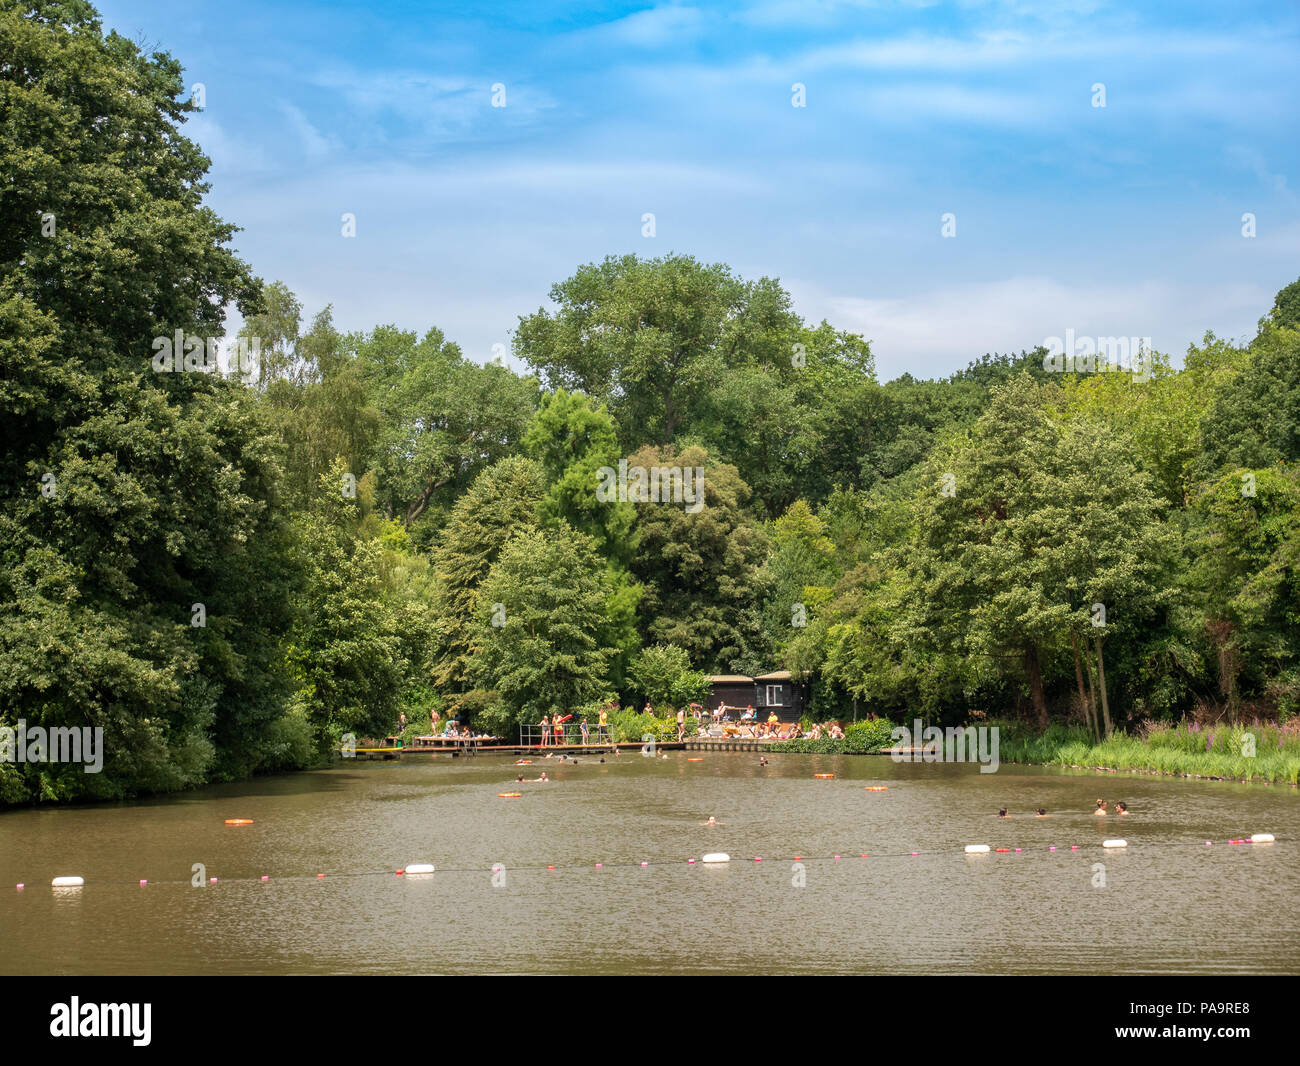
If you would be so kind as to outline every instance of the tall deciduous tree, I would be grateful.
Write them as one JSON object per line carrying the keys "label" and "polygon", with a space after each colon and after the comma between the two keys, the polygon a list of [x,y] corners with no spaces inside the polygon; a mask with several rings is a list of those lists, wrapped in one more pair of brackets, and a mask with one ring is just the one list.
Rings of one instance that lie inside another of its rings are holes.
{"label": "tall deciduous tree", "polygon": [[606,669],[609,651],[599,640],[606,594],[602,565],[589,538],[568,528],[524,531],[505,545],[482,586],[475,610],[469,672],[480,688],[497,693],[511,722],[539,721],[541,717],[567,714],[607,694]]}
{"label": "tall deciduous tree", "polygon": [[190,110],[180,65],[166,54],[143,55],[131,41],[103,29],[88,3],[35,1],[0,5],[0,161],[0,526],[0,656],[5,662],[0,714],[37,726],[103,727],[106,759],[99,775],[52,765],[5,773],[8,798],[111,796],[138,790],[178,788],[293,760],[282,731],[285,687],[279,638],[287,626],[290,565],[275,434],[235,383],[205,372],[155,373],[156,338],[221,338],[225,307],[233,302],[253,313],[258,282],[228,247],[235,230],[205,205],[207,158],[180,130]]}
{"label": "tall deciduous tree", "polygon": [[483,471],[455,505],[433,555],[437,584],[436,612],[438,620],[431,638],[434,684],[448,694],[464,693],[474,684],[468,669],[473,653],[472,630],[480,596],[480,589],[490,570],[510,540],[539,526],[538,510],[543,494],[542,471],[536,462],[520,457],[506,458]]}
{"label": "tall deciduous tree", "polygon": [[608,402],[628,446],[671,442],[693,418],[722,373],[734,366],[790,366],[790,349],[800,322],[790,309],[789,297],[774,279],[743,282],[722,264],[705,265],[683,254],[648,260],[629,255],[582,266],[572,277],[552,287],[553,313],[543,309],[520,319],[515,341],[515,352],[541,372],[547,385],[585,392]]}

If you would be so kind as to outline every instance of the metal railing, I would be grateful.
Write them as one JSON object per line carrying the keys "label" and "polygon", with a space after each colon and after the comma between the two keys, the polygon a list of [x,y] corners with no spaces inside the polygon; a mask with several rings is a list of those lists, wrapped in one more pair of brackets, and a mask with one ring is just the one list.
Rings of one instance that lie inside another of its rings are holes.
{"label": "metal railing", "polygon": [[527,724],[520,724],[520,745],[539,747],[572,745],[573,746],[609,746],[612,742],[608,726],[588,725],[588,738],[584,741],[581,731],[581,724],[562,723],[560,735],[555,734],[553,725]]}

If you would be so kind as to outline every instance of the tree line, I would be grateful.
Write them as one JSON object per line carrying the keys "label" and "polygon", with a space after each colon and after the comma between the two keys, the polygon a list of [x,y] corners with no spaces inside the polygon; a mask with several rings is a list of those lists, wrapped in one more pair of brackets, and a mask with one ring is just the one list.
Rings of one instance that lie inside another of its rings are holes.
{"label": "tree line", "polygon": [[[423,723],[432,711],[511,737],[518,723],[608,705],[674,707],[703,695],[706,675],[788,669],[809,680],[815,717],[924,716],[948,724],[994,714],[1086,723],[1096,734],[1213,705],[1227,714],[1292,715],[1300,698],[1297,562],[1300,533],[1300,281],[1283,289],[1248,343],[1207,336],[1177,367],[1157,352],[1146,375],[1049,370],[1043,347],[981,358],[944,380],[878,380],[867,339],[799,316],[777,278],[750,280],[687,255],[615,256],[580,267],[513,331],[514,368],[471,360],[439,329],[339,331],[329,307],[307,310],[284,283],[265,283],[230,250],[236,230],[205,205],[207,158],[180,131],[190,105],[178,63],[103,30],[88,3],[0,3],[0,399],[4,448],[0,474],[0,723],[103,728],[105,769],[0,762],[0,800],[107,798],[317,764],[348,734],[383,735],[402,713]],[[155,371],[153,340],[175,334],[220,338],[231,305],[258,353],[254,375]],[[702,471],[703,507],[598,497],[597,484],[618,466]]]}

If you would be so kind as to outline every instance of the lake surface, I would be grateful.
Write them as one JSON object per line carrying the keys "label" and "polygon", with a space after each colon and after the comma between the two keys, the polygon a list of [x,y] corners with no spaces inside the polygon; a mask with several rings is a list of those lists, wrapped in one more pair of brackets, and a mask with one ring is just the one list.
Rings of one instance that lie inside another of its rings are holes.
{"label": "lake surface", "polygon": [[[669,752],[667,761],[630,754],[561,767],[540,758],[521,769],[510,759],[412,756],[217,787],[172,798],[74,809],[21,810],[0,814],[0,971],[7,974],[454,973],[1296,973],[1300,966],[1300,792],[1286,788],[1010,767],[980,775],[977,765],[893,763],[888,757],[773,756],[765,768],[752,753]],[[1098,818],[1088,814],[1098,797],[1129,802],[1131,816]],[[1019,853],[966,856],[968,842],[1024,849]],[[1275,845],[1228,845],[1228,838],[1275,833]],[[732,855],[727,866],[687,865],[710,851]],[[553,783],[514,785],[520,772],[548,771]],[[433,862],[435,875],[396,877],[395,869]],[[53,890],[56,875],[81,875],[84,889]],[[195,862],[218,883],[193,888]],[[1129,840],[1127,852],[1099,848],[1112,835]],[[226,818],[254,818],[251,826],[226,827]]]}

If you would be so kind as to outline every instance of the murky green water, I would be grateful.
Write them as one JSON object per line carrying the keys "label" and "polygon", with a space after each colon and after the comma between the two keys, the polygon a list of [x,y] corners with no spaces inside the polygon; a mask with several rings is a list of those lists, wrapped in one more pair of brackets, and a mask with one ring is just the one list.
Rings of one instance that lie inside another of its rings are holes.
{"label": "murky green water", "polygon": [[[97,808],[12,811],[0,817],[0,971],[10,974],[145,973],[619,973],[710,972],[741,973],[1296,973],[1300,966],[1300,794],[1289,789],[1008,767],[986,776],[970,765],[895,764],[887,758],[779,756],[760,768],[757,755],[678,752],[656,761],[633,755],[560,768],[539,759],[526,773],[547,769],[554,783],[516,785],[513,760],[409,757],[215,788],[177,798]],[[1130,817],[1100,819],[1088,813],[1097,797],[1129,801]],[[685,862],[716,850],[731,854],[731,865],[714,869]],[[967,842],[1024,849],[1019,853],[965,856]],[[65,873],[86,877],[82,890],[52,891],[49,880]],[[1229,846],[1227,839],[1272,831],[1278,844]],[[437,874],[398,878],[395,868],[434,862]],[[1101,840],[1120,834],[1130,842],[1128,852],[1100,850]],[[191,887],[195,862],[219,883]],[[504,865],[504,884],[494,888],[491,866]],[[236,816],[256,821],[239,829],[222,824]],[[863,791],[873,781],[890,785],[887,792]]]}

